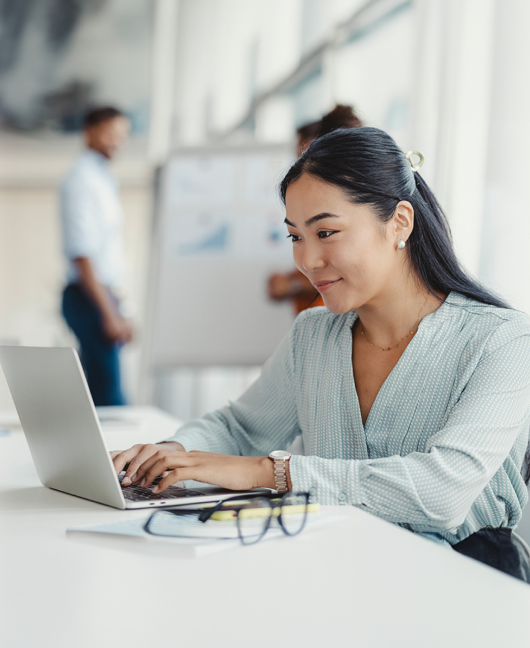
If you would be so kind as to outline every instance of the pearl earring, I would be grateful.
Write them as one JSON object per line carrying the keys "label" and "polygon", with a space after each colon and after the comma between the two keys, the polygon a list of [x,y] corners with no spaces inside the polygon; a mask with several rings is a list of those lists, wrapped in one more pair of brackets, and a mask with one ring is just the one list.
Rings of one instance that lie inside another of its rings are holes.
{"label": "pearl earring", "polygon": [[401,250],[405,249],[406,245],[406,244],[404,240],[400,240],[398,243],[397,248]]}

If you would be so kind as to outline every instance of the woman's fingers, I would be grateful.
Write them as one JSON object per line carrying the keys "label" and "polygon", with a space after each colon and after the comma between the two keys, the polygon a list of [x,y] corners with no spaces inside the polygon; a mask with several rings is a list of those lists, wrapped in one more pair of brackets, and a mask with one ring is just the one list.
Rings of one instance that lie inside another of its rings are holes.
{"label": "woman's fingers", "polygon": [[132,447],[124,451],[111,451],[110,453],[114,466],[117,476],[121,472],[133,457],[137,454],[136,450],[137,446]]}
{"label": "woman's fingers", "polygon": [[116,455],[113,458],[115,469],[118,475],[128,465],[127,469],[122,481],[122,485],[127,486],[131,483],[138,469],[142,464],[146,460],[159,450],[154,444],[137,444],[131,448]]}
{"label": "woman's fingers", "polygon": [[126,487],[130,483],[138,483],[138,472],[146,461],[147,461],[158,452],[158,446],[151,444],[146,444],[141,450],[130,462],[123,479],[122,484],[125,482]]}
{"label": "woman's fingers", "polygon": [[161,492],[170,486],[174,485],[175,483],[189,479],[195,479],[195,467],[182,467],[166,473],[157,485],[153,487],[152,492],[157,493]]}
{"label": "woman's fingers", "polygon": [[137,469],[135,474],[134,483],[141,486],[149,486],[150,483],[146,482],[145,478],[148,472],[154,464],[167,454],[167,450],[157,449],[158,450],[149,457],[147,457]]}
{"label": "woman's fingers", "polygon": [[169,471],[189,465],[189,459],[187,453],[175,451],[160,450],[142,465],[137,474],[138,483],[142,486],[149,487],[156,478],[162,475],[165,471]]}

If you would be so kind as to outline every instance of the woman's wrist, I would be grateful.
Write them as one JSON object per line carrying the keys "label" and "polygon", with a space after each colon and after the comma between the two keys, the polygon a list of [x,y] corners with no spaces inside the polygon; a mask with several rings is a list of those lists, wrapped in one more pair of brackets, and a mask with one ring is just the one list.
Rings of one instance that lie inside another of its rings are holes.
{"label": "woman's wrist", "polygon": [[275,489],[275,483],[273,466],[272,462],[267,455],[262,457],[258,457],[258,469],[256,472],[257,480],[256,487]]}

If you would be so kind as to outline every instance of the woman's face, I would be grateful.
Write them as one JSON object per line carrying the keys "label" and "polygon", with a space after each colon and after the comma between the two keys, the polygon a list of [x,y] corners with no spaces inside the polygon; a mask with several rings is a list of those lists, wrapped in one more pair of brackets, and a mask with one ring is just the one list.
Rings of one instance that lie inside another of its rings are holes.
{"label": "woman's face", "polygon": [[395,287],[398,276],[402,276],[406,252],[397,249],[397,243],[402,238],[406,241],[413,226],[393,217],[388,223],[382,224],[370,206],[352,204],[341,189],[306,173],[289,185],[286,195],[286,223],[293,242],[293,253],[296,266],[311,282],[321,294],[327,308],[334,313],[341,314],[360,307],[376,300]]}

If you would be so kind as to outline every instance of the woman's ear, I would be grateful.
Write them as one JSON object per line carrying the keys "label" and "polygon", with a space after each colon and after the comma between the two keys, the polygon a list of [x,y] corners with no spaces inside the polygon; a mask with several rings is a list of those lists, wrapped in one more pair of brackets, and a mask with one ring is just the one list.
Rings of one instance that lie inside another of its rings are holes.
{"label": "woman's ear", "polygon": [[412,232],[414,225],[414,210],[410,202],[406,201],[400,201],[396,207],[392,221],[392,232],[394,236],[396,246],[400,240],[407,242]]}

